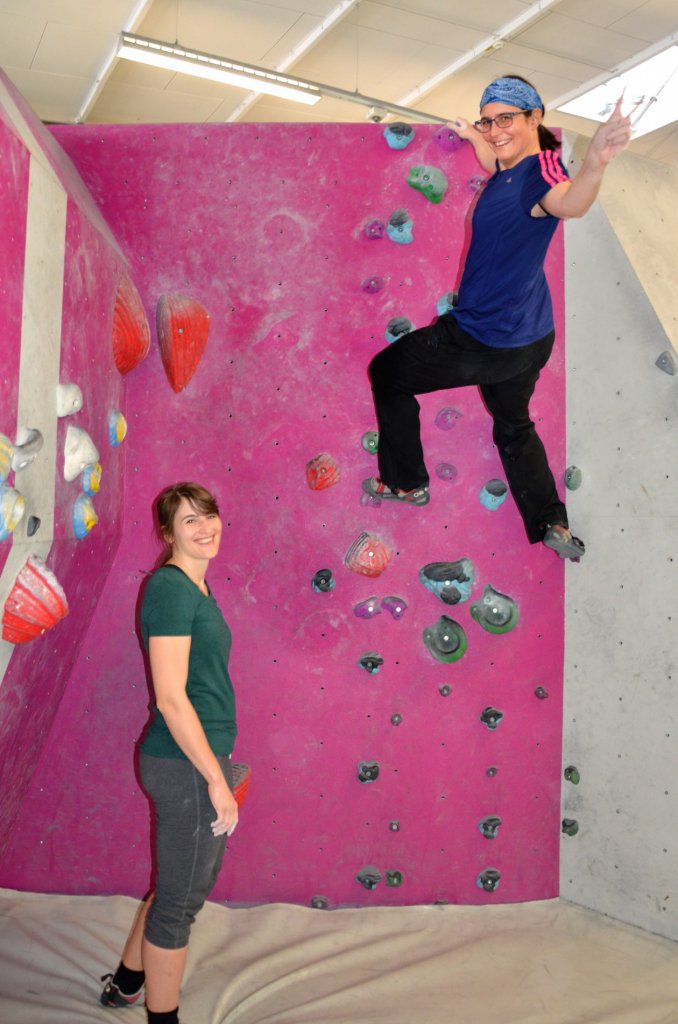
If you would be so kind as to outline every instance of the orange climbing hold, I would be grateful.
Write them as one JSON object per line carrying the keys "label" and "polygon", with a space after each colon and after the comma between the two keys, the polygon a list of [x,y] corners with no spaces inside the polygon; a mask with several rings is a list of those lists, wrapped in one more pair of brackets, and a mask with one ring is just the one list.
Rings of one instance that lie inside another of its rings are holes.
{"label": "orange climbing hold", "polygon": [[124,272],[118,285],[114,308],[112,334],[112,349],[116,367],[121,374],[126,374],[140,364],[148,353],[150,346],[150,329],[141,299],[135,286],[128,274]]}
{"label": "orange climbing hold", "polygon": [[2,620],[2,638],[8,642],[16,644],[29,642],[58,624],[68,613],[68,603],[64,592],[56,577],[37,556],[31,555],[18,574],[13,587],[5,603]]}
{"label": "orange climbing hold", "polygon": [[178,294],[165,294],[159,299],[156,317],[158,338],[163,365],[171,387],[175,392],[179,392],[186,387],[196,370],[204,352],[208,337],[210,325],[210,315],[201,303],[191,297]]}
{"label": "orange climbing hold", "polygon": [[371,577],[377,577],[386,569],[392,557],[392,552],[388,547],[379,537],[363,532],[356,539],[347,551],[344,561],[346,567],[359,574]]}
{"label": "orange climbing hold", "polygon": [[308,486],[314,490],[323,490],[329,488],[338,482],[340,477],[340,472],[339,467],[335,459],[329,453],[320,453],[306,464],[306,475]]}

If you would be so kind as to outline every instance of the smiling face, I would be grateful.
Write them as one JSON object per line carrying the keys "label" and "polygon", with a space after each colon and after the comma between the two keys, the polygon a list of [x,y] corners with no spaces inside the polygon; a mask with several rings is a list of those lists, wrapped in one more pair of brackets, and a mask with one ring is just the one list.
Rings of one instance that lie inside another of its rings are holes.
{"label": "smiling face", "polygon": [[215,513],[199,513],[187,498],[182,498],[174,517],[172,528],[172,536],[166,538],[172,549],[172,560],[180,565],[192,565],[210,560],[218,553],[222,531],[222,524],[219,515]]}
{"label": "smiling face", "polygon": [[[538,136],[538,128],[541,118],[541,111],[533,111],[529,114],[517,113],[509,126],[498,128],[496,124],[492,123],[490,131],[482,136],[490,146],[503,171],[516,166],[524,157],[541,152]],[[520,108],[503,103],[494,102],[485,105],[480,112],[482,118],[494,118],[499,114],[507,112],[514,113]]]}

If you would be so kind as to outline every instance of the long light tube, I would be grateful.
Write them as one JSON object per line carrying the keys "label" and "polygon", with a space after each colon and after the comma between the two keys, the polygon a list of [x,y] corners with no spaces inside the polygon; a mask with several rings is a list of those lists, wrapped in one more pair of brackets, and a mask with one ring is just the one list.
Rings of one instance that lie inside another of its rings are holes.
{"label": "long light tube", "polygon": [[224,58],[128,33],[121,33],[118,57],[144,64],[219,82],[240,88],[251,90],[310,105],[316,104],[321,99],[321,92],[315,85],[259,67],[229,60]]}

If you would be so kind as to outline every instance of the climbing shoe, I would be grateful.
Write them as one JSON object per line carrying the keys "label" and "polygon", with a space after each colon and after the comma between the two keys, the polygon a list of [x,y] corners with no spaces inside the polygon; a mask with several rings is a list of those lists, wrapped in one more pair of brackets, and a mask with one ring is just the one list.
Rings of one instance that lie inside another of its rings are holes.
{"label": "climbing shoe", "polygon": [[374,499],[383,500],[395,500],[418,506],[426,505],[430,500],[430,494],[427,486],[421,486],[408,491],[397,489],[392,489],[385,484],[376,476],[363,481],[362,488],[364,492]]}
{"label": "climbing shoe", "polygon": [[560,558],[579,562],[585,553],[585,545],[580,539],[573,536],[568,528],[560,524],[547,527],[543,540],[544,545],[557,553]]}
{"label": "climbing shoe", "polygon": [[111,972],[102,976],[101,981],[105,983],[100,997],[100,1001],[103,1006],[115,1008],[122,1008],[136,1005],[143,991],[143,983],[136,993],[130,994],[122,993],[118,987],[113,981],[114,976]]}

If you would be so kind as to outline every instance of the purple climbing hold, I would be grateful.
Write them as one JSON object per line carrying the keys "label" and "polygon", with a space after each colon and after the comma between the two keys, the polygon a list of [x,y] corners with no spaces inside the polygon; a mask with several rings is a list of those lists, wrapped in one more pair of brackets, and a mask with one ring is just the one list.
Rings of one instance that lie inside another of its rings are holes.
{"label": "purple climbing hold", "polygon": [[372,294],[378,293],[384,286],[384,279],[378,275],[373,275],[363,280],[361,286],[363,291]]}
{"label": "purple climbing hold", "polygon": [[435,418],[435,426],[442,430],[448,431],[454,428],[463,415],[463,413],[452,407],[445,407],[440,409]]}
{"label": "purple climbing hold", "polygon": [[364,232],[368,239],[380,239],[383,237],[385,230],[385,225],[380,219],[374,219],[365,225]]}
{"label": "purple climbing hold", "polygon": [[458,476],[458,470],[454,465],[447,463],[439,463],[435,468],[435,472],[437,477],[442,480],[451,483],[455,482]]}
{"label": "purple climbing hold", "polygon": [[483,189],[486,184],[488,179],[484,177],[480,176],[474,176],[469,179],[468,184],[469,188],[473,191],[478,192]]}
{"label": "purple climbing hold", "polygon": [[356,617],[364,619],[369,619],[381,613],[381,610],[378,597],[373,596],[355,605],[353,610]]}
{"label": "purple climbing hold", "polygon": [[381,607],[388,611],[395,620],[401,619],[407,610],[408,606],[404,599],[392,595],[390,595],[383,598],[381,602]]}
{"label": "purple climbing hold", "polygon": [[459,149],[464,144],[464,140],[455,132],[446,125],[440,127],[434,135],[435,142],[446,152],[453,152]]}

